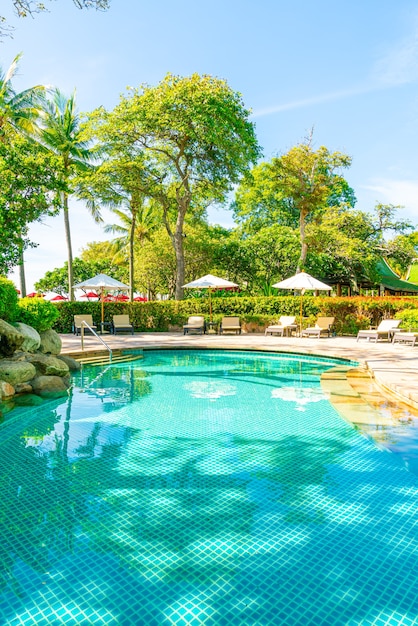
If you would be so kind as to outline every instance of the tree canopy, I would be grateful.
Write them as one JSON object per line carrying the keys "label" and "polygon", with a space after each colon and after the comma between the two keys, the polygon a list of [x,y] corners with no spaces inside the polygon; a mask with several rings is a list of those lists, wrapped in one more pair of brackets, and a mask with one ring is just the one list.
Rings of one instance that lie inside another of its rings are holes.
{"label": "tree canopy", "polygon": [[50,191],[62,189],[59,177],[59,165],[52,155],[48,155],[35,144],[15,135],[11,144],[0,143],[0,273],[6,273],[20,262],[21,251],[32,244],[27,237],[27,230],[30,223],[40,219],[44,214],[54,212],[57,208]]}
{"label": "tree canopy", "polygon": [[69,212],[69,195],[79,193],[77,185],[79,175],[89,171],[94,154],[88,141],[84,140],[81,132],[80,117],[76,109],[75,92],[69,97],[64,96],[59,89],[55,89],[52,93],[50,98],[45,101],[42,123],[39,136],[43,146],[59,161],[62,186],[62,190],[59,196],[59,205],[63,212],[68,260],[68,282],[70,286],[69,299],[73,300],[73,292],[72,287],[75,283],[73,279],[72,258],[73,258]]}
{"label": "tree canopy", "polygon": [[322,212],[329,206],[355,202],[354,194],[343,177],[338,172],[351,164],[351,157],[338,152],[331,153],[324,145],[314,151],[310,140],[293,147],[285,154],[255,168],[238,190],[234,208],[235,216],[248,228],[257,228],[277,224],[294,227],[299,223],[300,243],[301,248],[296,270],[300,271],[305,265],[308,251],[308,240],[306,234],[306,228],[309,221],[319,218]]}
{"label": "tree canopy", "polygon": [[249,111],[245,108],[240,95],[232,90],[225,81],[209,76],[195,74],[189,77],[181,77],[168,74],[162,82],[155,87],[144,86],[131,90],[130,95],[123,98],[111,113],[100,108],[90,116],[90,128],[111,158],[139,163],[142,170],[140,179],[144,195],[155,200],[159,205],[162,219],[173,245],[176,257],[176,299],[182,298],[185,279],[184,248],[184,225],[186,216],[190,211],[201,215],[210,203],[225,201],[228,193],[250,165],[255,163],[260,153],[253,124],[249,120]]}

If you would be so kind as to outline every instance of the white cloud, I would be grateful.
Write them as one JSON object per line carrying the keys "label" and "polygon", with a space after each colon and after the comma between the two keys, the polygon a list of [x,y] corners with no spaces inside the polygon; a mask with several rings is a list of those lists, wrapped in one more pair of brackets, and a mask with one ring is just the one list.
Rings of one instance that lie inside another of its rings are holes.
{"label": "white cloud", "polygon": [[367,191],[369,195],[373,194],[375,202],[381,202],[385,204],[401,205],[406,208],[402,212],[403,216],[408,218],[416,223],[418,220],[418,181],[405,179],[384,179],[376,178],[371,180],[369,184],[362,185],[362,189]]}
{"label": "white cloud", "polygon": [[374,90],[374,87],[368,86],[359,86],[346,89],[312,96],[302,99],[276,105],[253,111],[252,117],[261,117],[280,112],[302,108],[331,101],[343,99],[366,93]]}
{"label": "white cloud", "polygon": [[418,12],[412,20],[412,29],[404,38],[394,43],[385,50],[380,57],[371,67],[369,73],[365,72],[364,80],[359,85],[349,87],[345,89],[327,92],[292,101],[270,106],[254,111],[253,117],[261,117],[276,113],[310,106],[327,102],[349,98],[377,91],[415,82],[418,80]]}
{"label": "white cloud", "polygon": [[383,87],[389,87],[416,82],[418,78],[418,14],[413,17],[411,31],[401,40],[392,45],[388,49],[376,63],[372,72],[372,78],[374,83]]}

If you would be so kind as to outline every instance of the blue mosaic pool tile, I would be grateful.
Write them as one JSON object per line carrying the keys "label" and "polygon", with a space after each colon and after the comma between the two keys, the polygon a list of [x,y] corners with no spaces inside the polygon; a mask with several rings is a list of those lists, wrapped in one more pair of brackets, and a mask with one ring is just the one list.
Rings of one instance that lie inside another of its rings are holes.
{"label": "blue mosaic pool tile", "polygon": [[102,374],[83,372],[83,392],[75,390],[69,404],[57,404],[43,415],[29,413],[18,429],[14,419],[0,427],[0,530],[4,539],[0,554],[4,582],[0,592],[0,621],[8,626],[92,625],[145,626],[204,624],[352,626],[417,624],[417,481],[394,456],[379,450],[341,420],[320,392],[318,375],[333,363],[315,358],[301,360],[247,354],[148,353],[138,366],[115,366]]}

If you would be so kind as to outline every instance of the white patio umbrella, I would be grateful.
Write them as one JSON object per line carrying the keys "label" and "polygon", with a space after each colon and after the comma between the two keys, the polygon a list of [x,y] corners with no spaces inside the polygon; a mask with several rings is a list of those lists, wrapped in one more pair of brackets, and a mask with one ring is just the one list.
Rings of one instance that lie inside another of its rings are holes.
{"label": "white patio umbrella", "polygon": [[273,285],[274,288],[285,289],[300,291],[301,298],[300,303],[300,334],[302,330],[303,302],[303,296],[306,290],[315,290],[330,291],[332,287],[316,279],[309,274],[303,271],[291,277]]}
{"label": "white patio umbrella", "polygon": [[100,294],[101,306],[101,323],[103,329],[104,319],[104,295],[105,291],[114,290],[119,290],[124,291],[129,290],[129,286],[104,274],[98,274],[98,275],[74,285],[74,289],[78,288],[82,289],[86,288],[93,289]]}
{"label": "white patio umbrella", "polygon": [[187,284],[183,285],[183,288],[187,288],[208,289],[209,297],[209,304],[210,322],[212,322],[212,312],[211,293],[212,289],[220,289],[225,288],[238,287],[237,284],[219,277],[213,276],[215,275],[208,274]]}

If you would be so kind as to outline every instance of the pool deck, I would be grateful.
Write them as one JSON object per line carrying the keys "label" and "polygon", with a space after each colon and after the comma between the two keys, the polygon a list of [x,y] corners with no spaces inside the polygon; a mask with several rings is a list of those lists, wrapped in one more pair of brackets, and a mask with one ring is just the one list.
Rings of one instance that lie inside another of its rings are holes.
{"label": "pool deck", "polygon": [[[266,336],[262,334],[223,335],[211,334],[202,335],[194,334],[184,335],[178,332],[151,332],[132,335],[103,335],[103,338],[112,350],[143,348],[143,349],[215,349],[254,350],[298,353],[328,357],[336,357],[355,361],[367,368],[378,385],[396,395],[398,399],[418,410],[418,347],[396,343],[392,344],[384,341],[376,343],[363,340],[357,341],[354,337],[312,338]],[[79,353],[81,349],[81,338],[70,334],[61,335],[63,354]],[[84,352],[102,350],[103,346],[96,338],[89,335],[84,338]]]}

